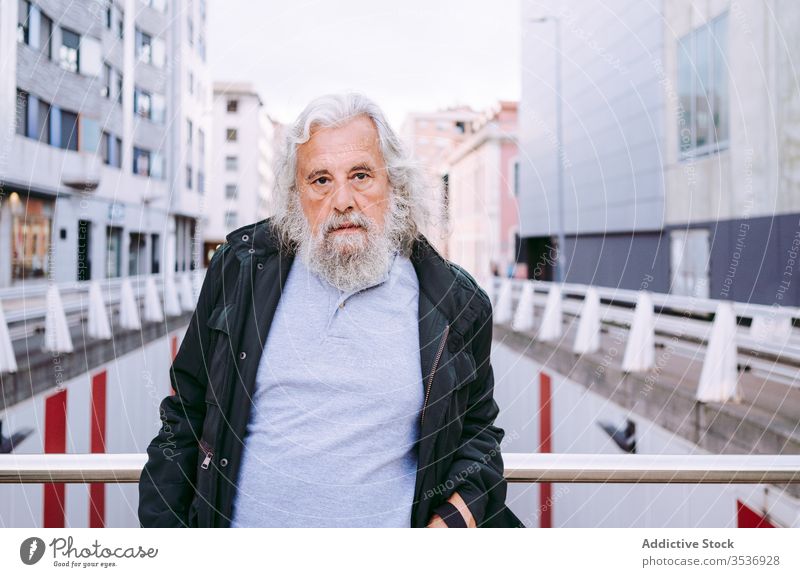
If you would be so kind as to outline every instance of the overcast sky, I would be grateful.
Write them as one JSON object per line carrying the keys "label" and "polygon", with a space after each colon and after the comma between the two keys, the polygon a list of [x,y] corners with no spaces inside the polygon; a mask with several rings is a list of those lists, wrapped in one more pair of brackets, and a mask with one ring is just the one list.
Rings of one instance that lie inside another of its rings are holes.
{"label": "overcast sky", "polygon": [[286,0],[210,0],[208,7],[208,53],[212,78],[217,81],[252,81],[256,86],[271,116],[283,122],[290,122],[314,96],[334,91],[355,90],[365,93],[381,106],[398,129],[408,111],[426,111],[461,103],[482,109],[499,99],[518,100],[520,91],[520,0],[495,2],[472,0],[411,0],[388,2],[361,0],[294,1]]}

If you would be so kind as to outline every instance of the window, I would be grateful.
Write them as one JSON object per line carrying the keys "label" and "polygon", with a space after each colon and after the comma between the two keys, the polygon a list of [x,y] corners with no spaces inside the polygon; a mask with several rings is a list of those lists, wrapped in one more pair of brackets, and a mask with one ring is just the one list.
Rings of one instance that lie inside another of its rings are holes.
{"label": "window", "polygon": [[194,93],[194,77],[193,73],[189,70],[188,77],[188,88],[189,94],[193,95]]}
{"label": "window", "polygon": [[197,175],[197,189],[198,193],[203,194],[204,194],[205,190],[205,179],[204,174],[202,171],[198,170]]}
{"label": "window", "polygon": [[232,211],[227,211],[225,214],[225,225],[226,229],[233,229],[237,228],[237,213]]}
{"label": "window", "polygon": [[513,165],[513,192],[515,197],[519,197],[520,185],[520,165],[519,161],[515,161]]}
{"label": "window", "polygon": [[123,100],[123,75],[120,71],[116,71],[116,90],[117,88],[116,95],[116,99],[119,104],[122,104]]}
{"label": "window", "polygon": [[225,161],[226,170],[233,171],[238,170],[238,156],[226,156]]}
{"label": "window", "polygon": [[114,146],[112,150],[115,151],[115,156],[112,156],[111,165],[118,168],[122,168],[122,143],[121,138],[117,137],[113,137],[113,144]]}
{"label": "window", "polygon": [[206,45],[204,36],[201,32],[198,36],[198,40],[197,47],[198,53],[202,61],[205,62],[206,60]]}
{"label": "window", "polygon": [[97,119],[91,117],[85,114],[81,114],[78,119],[78,149],[84,151],[96,154],[101,145],[101,132],[100,125]]}
{"label": "window", "polygon": [[38,141],[49,144],[51,143],[50,122],[50,105],[46,102],[42,100],[38,100],[37,119]]}
{"label": "window", "polygon": [[189,45],[192,46],[194,45],[194,36],[193,21],[190,15],[187,18],[187,40]]}
{"label": "window", "polygon": [[122,10],[118,10],[117,27],[117,35],[119,39],[123,39],[124,35],[124,13]]}
{"label": "window", "polygon": [[133,148],[133,173],[142,176],[150,176],[150,151],[136,147]]}
{"label": "window", "polygon": [[165,120],[165,97],[159,94],[151,94],[151,120],[155,123],[163,124]]}
{"label": "window", "polygon": [[151,42],[151,49],[152,57],[150,62],[154,67],[163,68],[165,64],[166,55],[165,42],[160,38],[153,38]]}
{"label": "window", "polygon": [[199,165],[202,170],[205,165],[205,134],[202,129],[198,129],[198,143],[199,161]]}
{"label": "window", "polygon": [[91,280],[91,241],[92,225],[91,221],[81,219],[78,221],[77,242],[77,266],[78,264],[77,277],[77,281],[84,281]]}
{"label": "window", "polygon": [[107,63],[103,63],[102,76],[101,80],[102,80],[100,92],[104,98],[110,98],[111,94],[111,86],[112,70],[111,66]]}
{"label": "window", "polygon": [[46,277],[50,268],[50,253],[53,207],[52,201],[39,200],[26,195],[20,199],[22,211],[12,211],[10,241],[11,239],[11,280],[21,280],[40,277]]}
{"label": "window", "polygon": [[62,41],[60,52],[60,59],[59,63],[61,67],[70,72],[78,72],[79,68],[79,54],[80,36],[74,32],[64,28],[61,29]]}
{"label": "window", "polygon": [[238,110],[238,100],[234,99],[229,99],[227,102],[227,112],[230,113],[236,113]]}
{"label": "window", "polygon": [[151,234],[151,274],[158,274],[160,271],[159,234]]}
{"label": "window", "polygon": [[679,150],[684,157],[714,152],[727,147],[729,132],[729,101],[728,78],[726,65],[728,12],[726,12],[683,37],[678,41],[677,70],[677,81],[679,100]]}
{"label": "window", "polygon": [[111,30],[113,26],[113,4],[112,0],[106,0],[106,7],[105,16],[106,18],[105,25],[107,29]]}
{"label": "window", "polygon": [[104,164],[114,167],[119,168],[121,167],[121,139],[107,132],[103,132],[101,139],[101,153]]}
{"label": "window", "polygon": [[161,152],[157,151],[152,153],[151,157],[150,166],[150,174],[151,178],[160,179],[164,179],[164,158]]}
{"label": "window", "polygon": [[48,59],[52,59],[52,39],[53,21],[41,11],[40,13],[40,49],[42,54]]}
{"label": "window", "polygon": [[154,38],[150,35],[136,28],[135,50],[136,58],[140,61],[160,68],[164,66],[165,58],[165,48],[163,40],[158,38]]}
{"label": "window", "polygon": [[151,64],[152,62],[152,39],[150,35],[137,28],[135,30],[135,54],[139,61]]}
{"label": "window", "polygon": [[128,271],[128,276],[135,276],[145,273],[144,267],[147,250],[146,243],[147,235],[139,232],[131,232],[129,235],[129,242],[128,247],[129,257],[128,262],[129,266]]}
{"label": "window", "polygon": [[20,43],[29,44],[29,29],[31,5],[27,0],[18,0],[18,12],[17,35],[17,41]]}
{"label": "window", "polygon": [[705,229],[694,229],[692,230],[675,230],[670,233],[671,275],[671,294],[690,296],[698,298],[709,298],[709,231]]}
{"label": "window", "polygon": [[106,278],[112,278],[121,276],[122,231],[122,227],[118,227],[106,226]]}
{"label": "window", "polygon": [[186,125],[187,134],[186,139],[186,143],[187,147],[191,147],[193,143],[193,124],[191,120],[187,118]]}
{"label": "window", "polygon": [[150,94],[137,88],[134,93],[134,113],[144,118],[151,119],[152,103]]}
{"label": "window", "polygon": [[166,8],[166,0],[145,0],[145,4],[154,9],[158,11],[163,13]]}
{"label": "window", "polygon": [[27,93],[17,88],[16,95],[16,133],[22,136],[29,136],[28,131],[28,103],[29,101]]}
{"label": "window", "polygon": [[60,142],[57,144],[62,148],[77,151],[78,149],[78,114],[64,110],[60,110],[60,129]]}
{"label": "window", "polygon": [[105,165],[111,165],[111,143],[112,137],[108,132],[103,132],[101,139],[100,151],[100,155]]}
{"label": "window", "polygon": [[238,137],[238,133],[237,129],[233,128],[228,128],[226,131],[226,141],[231,142],[236,142]]}
{"label": "window", "polygon": [[225,195],[226,199],[236,200],[238,196],[238,192],[236,184],[226,184],[225,189]]}
{"label": "window", "polygon": [[187,165],[186,168],[186,188],[190,190],[192,189],[192,179],[193,173],[191,165]]}

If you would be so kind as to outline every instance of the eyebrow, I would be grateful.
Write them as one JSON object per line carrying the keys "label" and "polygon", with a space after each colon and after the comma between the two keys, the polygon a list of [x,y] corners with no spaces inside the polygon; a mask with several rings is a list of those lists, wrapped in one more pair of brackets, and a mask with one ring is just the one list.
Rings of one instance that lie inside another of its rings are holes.
{"label": "eyebrow", "polygon": [[[309,173],[306,178],[309,182],[317,179],[318,177],[326,175],[330,175],[329,169],[318,169]],[[348,172],[351,173],[357,171],[374,172],[374,168],[366,163],[360,163],[350,168]]]}
{"label": "eyebrow", "polygon": [[320,176],[324,175],[328,175],[330,174],[328,170],[326,169],[317,169],[308,174],[306,178],[310,181],[314,180]]}
{"label": "eyebrow", "polygon": [[359,164],[352,167],[349,172],[359,171],[372,172],[375,170],[369,165],[365,163],[361,163],[363,164]]}

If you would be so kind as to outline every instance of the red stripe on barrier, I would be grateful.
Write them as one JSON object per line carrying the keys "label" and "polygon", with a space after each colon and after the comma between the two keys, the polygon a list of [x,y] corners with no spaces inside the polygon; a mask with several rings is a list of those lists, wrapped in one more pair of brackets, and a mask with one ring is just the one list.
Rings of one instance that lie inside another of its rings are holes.
{"label": "red stripe on barrier", "polygon": [[[552,422],[551,399],[551,377],[542,371],[539,378],[540,384],[540,405],[539,409],[540,419],[540,432],[539,453],[551,453]],[[552,487],[550,483],[540,483],[540,528],[552,528]]]}
{"label": "red stripe on barrier", "polygon": [[[67,391],[65,389],[45,398],[45,420],[44,453],[66,453],[67,397]],[[65,524],[65,483],[46,483],[44,487],[44,495],[43,524],[44,528],[63,528]]]}
{"label": "red stripe on barrier", "polygon": [[737,499],[737,527],[742,528],[775,528],[775,526],[764,516],[753,510]]}
{"label": "red stripe on barrier", "polygon": [[[105,370],[92,376],[92,388],[91,407],[90,444],[92,453],[106,453],[106,395],[107,373]],[[105,483],[91,483],[89,489],[89,526],[93,528],[100,528],[105,527]]]}

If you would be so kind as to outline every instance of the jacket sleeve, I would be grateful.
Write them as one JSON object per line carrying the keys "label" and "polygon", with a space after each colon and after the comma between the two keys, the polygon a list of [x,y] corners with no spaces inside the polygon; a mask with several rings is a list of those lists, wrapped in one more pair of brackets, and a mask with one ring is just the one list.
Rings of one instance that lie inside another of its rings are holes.
{"label": "jacket sleeve", "polygon": [[170,379],[174,394],[161,400],[159,413],[162,425],[157,435],[150,443],[147,449],[148,460],[140,476],[138,516],[142,527],[187,527],[188,511],[195,492],[198,445],[206,412],[205,395],[208,379],[206,363],[209,341],[208,318],[217,296],[223,249],[221,246],[213,256],[206,273],[196,307],[183,340],[170,368]]}
{"label": "jacket sleeve", "polygon": [[447,474],[446,487],[453,488],[444,495],[447,499],[456,491],[463,498],[479,527],[486,518],[488,501],[493,497],[501,504],[505,501],[506,487],[500,444],[504,436],[504,430],[494,425],[494,421],[499,411],[493,396],[494,380],[490,358],[492,335],[492,310],[487,296],[484,312],[475,322],[472,343],[477,372],[476,378],[470,385],[468,401],[459,446]]}

